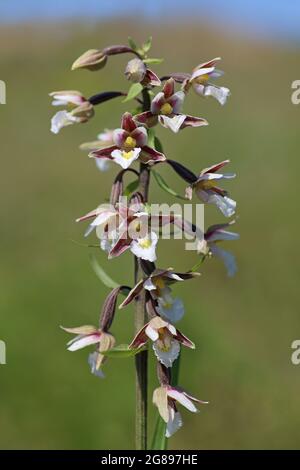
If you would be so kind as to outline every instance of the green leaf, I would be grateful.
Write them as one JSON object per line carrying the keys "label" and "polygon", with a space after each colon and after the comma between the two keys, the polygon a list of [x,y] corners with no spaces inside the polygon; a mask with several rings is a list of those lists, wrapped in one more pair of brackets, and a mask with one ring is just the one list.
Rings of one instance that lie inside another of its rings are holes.
{"label": "green leaf", "polygon": [[150,148],[155,148],[155,130],[153,128],[149,128],[148,131],[148,146],[152,147]]}
{"label": "green leaf", "polygon": [[101,353],[102,354],[108,357],[113,358],[123,358],[132,357],[146,349],[146,347],[144,347],[133,349],[129,349],[129,345],[125,344],[123,344],[116,346],[116,347]]}
{"label": "green leaf", "polygon": [[142,85],[139,83],[135,83],[130,86],[127,96],[123,101],[123,103],[127,102],[133,99],[140,94],[143,89],[143,85]]}
{"label": "green leaf", "polygon": [[165,191],[173,196],[174,196],[182,200],[186,200],[186,198],[177,193],[171,188],[168,185],[161,175],[154,170],[151,171],[151,172],[154,176],[159,186]]}
{"label": "green leaf", "polygon": [[127,197],[128,197],[138,189],[139,185],[139,180],[137,179],[128,184],[128,185],[124,191],[123,195]]}
{"label": "green leaf", "polygon": [[147,53],[150,49],[152,45],[152,37],[151,35],[143,45],[142,48],[145,53]]}
{"label": "green leaf", "polygon": [[128,42],[130,47],[135,51],[139,48],[138,47],[134,40],[130,37],[128,37]]}
{"label": "green leaf", "polygon": [[161,142],[158,138],[158,137],[155,136],[154,141],[154,145],[155,149],[162,153],[164,153],[163,151],[163,147]]}
{"label": "green leaf", "polygon": [[117,283],[109,277],[100,265],[97,260],[95,256],[91,255],[90,257],[90,261],[94,271],[97,276],[105,286],[111,289],[113,289],[119,286],[119,284]]}
{"label": "green leaf", "polygon": [[143,60],[143,62],[146,64],[158,64],[158,65],[162,63],[165,60],[162,58],[148,58]]}

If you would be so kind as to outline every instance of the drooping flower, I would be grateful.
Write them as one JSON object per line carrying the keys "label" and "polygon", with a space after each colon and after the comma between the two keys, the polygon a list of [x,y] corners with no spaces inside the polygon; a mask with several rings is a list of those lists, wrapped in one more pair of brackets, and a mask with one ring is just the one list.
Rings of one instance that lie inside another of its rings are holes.
{"label": "drooping flower", "polygon": [[186,94],[192,87],[196,93],[205,97],[208,96],[213,96],[222,105],[226,104],[227,99],[230,95],[230,90],[225,87],[219,87],[210,81],[222,76],[224,72],[220,70],[216,69],[216,63],[222,59],[218,57],[207,62],[200,64],[193,69],[192,73],[172,73],[162,78],[167,79],[171,77],[177,82],[183,84],[182,89]]}
{"label": "drooping flower", "polygon": [[72,340],[67,343],[68,349],[70,351],[76,351],[85,347],[96,344],[97,348],[95,352],[90,354],[89,357],[88,362],[91,368],[91,372],[95,375],[99,377],[104,377],[101,367],[104,362],[106,358],[103,353],[114,347],[115,343],[115,338],[111,334],[107,332],[90,325],[80,326],[82,327],[69,328],[61,327],[64,331],[77,335]]}
{"label": "drooping flower", "polygon": [[148,164],[166,160],[165,155],[152,148],[147,145],[148,136],[145,128],[141,126],[137,126],[130,113],[125,113],[122,118],[121,129],[116,129],[113,133],[113,139],[114,145],[105,148],[101,148],[93,151],[88,156],[101,159],[104,158],[112,160],[118,164],[124,169],[128,168],[134,160],[140,159],[144,163]]}
{"label": "drooping flower", "polygon": [[141,347],[150,339],[153,343],[152,347],[158,360],[167,367],[171,367],[173,362],[176,360],[179,355],[180,349],[180,344],[192,349],[194,349],[195,345],[177,329],[170,323],[164,320],[159,316],[155,316],[138,332],[129,347],[129,348],[134,349]]}
{"label": "drooping flower", "polygon": [[186,189],[186,196],[188,199],[192,199],[192,193],[194,188],[196,194],[203,202],[216,205],[219,209],[226,217],[230,217],[235,213],[236,203],[235,201],[228,197],[228,192],[217,186],[217,182],[222,179],[231,179],[235,177],[235,174],[221,174],[216,172],[231,161],[229,160],[225,160],[201,171],[200,175],[194,183]]}
{"label": "drooping flower", "polygon": [[161,386],[154,390],[153,397],[153,402],[157,407],[160,415],[167,425],[166,432],[166,437],[170,437],[183,425],[181,415],[177,408],[177,403],[179,403],[191,412],[195,413],[199,412],[194,403],[205,404],[209,403],[207,402],[199,400],[178,387],[173,387],[167,384]]}
{"label": "drooping flower", "polygon": [[214,256],[219,257],[223,261],[226,268],[228,276],[232,276],[236,273],[237,269],[235,258],[233,254],[219,247],[219,242],[230,240],[235,240],[239,239],[239,234],[237,233],[226,230],[233,222],[229,223],[221,224],[210,226],[205,233],[204,239],[197,251],[205,255],[210,254]]}
{"label": "drooping flower", "polygon": [[180,282],[200,276],[200,273],[189,272],[183,273],[173,272],[175,271],[171,268],[164,270],[160,269],[156,269],[145,279],[140,280],[133,288],[122,303],[119,308],[123,308],[136,298],[140,293],[144,289],[148,291],[153,299],[157,302],[157,310],[164,319],[173,323],[178,321],[184,316],[184,306],[182,300],[179,298],[173,298],[171,289],[169,286],[176,282]]}
{"label": "drooping flower", "polygon": [[208,123],[205,119],[182,114],[181,111],[185,95],[184,91],[179,91],[175,93],[175,82],[173,78],[171,78],[164,84],[163,91],[157,94],[152,101],[150,111],[147,111],[135,116],[136,121],[149,127],[153,127],[158,122],[163,126],[170,129],[176,133],[181,129],[188,127],[196,127],[208,125]]}
{"label": "drooping flower", "polygon": [[56,134],[64,127],[77,123],[84,123],[88,121],[94,114],[94,108],[92,104],[87,100],[84,97],[80,92],[76,91],[58,91],[50,93],[50,96],[53,98],[52,105],[57,106],[69,106],[71,110],[65,110],[59,111],[52,117],[51,122],[51,131]]}
{"label": "drooping flower", "polygon": [[[105,130],[97,135],[97,140],[81,144],[79,148],[85,151],[93,151],[105,147],[113,145],[113,130],[109,129],[103,129]],[[97,168],[101,171],[107,171],[110,166],[110,159],[106,158],[99,159],[97,157],[95,160]]]}
{"label": "drooping flower", "polygon": [[224,73],[216,68],[216,63],[222,58],[216,58],[208,62],[203,63],[197,66],[193,71],[190,77],[184,83],[183,87],[186,92],[192,86],[196,93],[201,95],[205,97],[208,96],[212,96],[222,105],[226,104],[227,99],[230,94],[229,88],[216,86],[215,84],[209,81],[221,77]]}

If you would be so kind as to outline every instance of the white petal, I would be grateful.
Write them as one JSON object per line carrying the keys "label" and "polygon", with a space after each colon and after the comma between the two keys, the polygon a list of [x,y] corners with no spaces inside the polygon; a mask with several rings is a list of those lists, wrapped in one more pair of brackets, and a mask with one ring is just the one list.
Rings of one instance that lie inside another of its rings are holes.
{"label": "white petal", "polygon": [[164,115],[160,115],[159,117],[159,121],[164,127],[168,128],[174,132],[175,134],[179,131],[181,126],[185,120],[186,119],[186,115],[181,114],[170,117]]}
{"label": "white petal", "polygon": [[212,73],[215,69],[215,66],[211,66],[213,67],[200,68],[195,70],[192,75],[191,78],[191,80],[194,80],[199,77],[203,75],[208,75]]}
{"label": "white petal", "polygon": [[[135,148],[130,152],[126,152],[122,150],[114,150],[111,154],[115,162],[119,164],[123,169],[127,169],[131,164],[134,161],[138,158],[141,151],[141,148]],[[128,153],[130,153],[130,157],[127,157]]]}
{"label": "white petal", "polygon": [[63,110],[58,112],[52,117],[51,122],[51,132],[52,132],[56,134],[64,127],[68,126],[74,123],[75,121],[70,114],[65,110]]}
{"label": "white petal", "polygon": [[158,331],[151,327],[151,325],[148,325],[145,330],[145,334],[153,341],[156,341],[159,337]]}
{"label": "white petal", "polygon": [[94,220],[91,224],[92,226],[96,226],[100,225],[105,224],[108,222],[111,217],[116,215],[116,212],[114,211],[108,210],[104,210],[99,213],[99,214]]}
{"label": "white petal", "polygon": [[101,158],[97,158],[95,159],[96,165],[97,167],[100,171],[105,172],[110,169],[110,161],[109,159]]}
{"label": "white petal", "polygon": [[151,278],[149,276],[148,280],[147,278],[143,284],[143,287],[147,290],[149,291],[154,290],[158,289],[157,288],[153,283]]}
{"label": "white petal", "polygon": [[[136,240],[133,240],[131,244],[130,249],[134,255],[135,255],[139,258],[153,262],[156,260],[156,254],[155,249],[158,241],[158,237],[156,233],[155,232],[151,232],[150,236]],[[148,242],[150,243],[148,247]]]}
{"label": "white petal", "polygon": [[171,367],[173,363],[177,358],[179,356],[180,350],[180,345],[178,341],[176,340],[172,340],[171,343],[170,349],[167,351],[163,351],[159,346],[159,341],[154,342],[152,346],[156,356],[161,363],[167,367]]}
{"label": "white petal", "polygon": [[180,412],[174,410],[173,408],[169,407],[170,408],[169,415],[169,420],[167,424],[166,432],[165,436],[168,438],[172,436],[175,433],[182,427],[183,423],[182,418]]}
{"label": "white petal", "polygon": [[104,378],[105,376],[102,370],[97,368],[96,366],[98,357],[98,353],[96,351],[88,355],[88,364],[90,365],[91,371],[92,374],[100,378]]}
{"label": "white petal", "polygon": [[208,238],[209,243],[214,241],[225,240],[236,240],[240,238],[240,235],[237,233],[232,232],[225,230],[217,230]]}
{"label": "white petal", "polygon": [[212,85],[206,85],[204,91],[204,95],[207,96],[212,96],[223,106],[226,102],[229,95],[230,97],[230,91],[228,88],[224,87],[219,87]]}
{"label": "white petal", "polygon": [[179,298],[174,299],[170,304],[170,302],[166,303],[162,298],[158,299],[158,311],[163,318],[168,321],[172,323],[175,323],[181,320],[184,315],[185,312],[184,305],[181,299]]}
{"label": "white petal", "polygon": [[211,247],[211,251],[213,255],[218,257],[222,259],[226,268],[228,276],[232,277],[233,276],[234,276],[237,270],[237,267],[234,255],[231,253],[227,251],[222,249],[214,244],[212,244]]}
{"label": "white petal", "polygon": [[100,335],[98,334],[91,334],[93,335],[82,336],[76,338],[67,344],[71,344],[68,348],[69,351],[75,351],[83,348],[90,345],[95,344],[100,342]]}
{"label": "white petal", "polygon": [[223,214],[227,217],[231,217],[235,212],[236,206],[236,202],[225,195],[224,197],[209,190],[205,191],[206,190],[196,189],[196,193],[200,199],[209,204],[215,204]]}
{"label": "white petal", "polygon": [[184,392],[181,392],[173,388],[169,388],[168,391],[168,396],[174,399],[190,411],[193,412],[198,412],[197,408],[196,407],[192,401],[188,398],[187,397]]}

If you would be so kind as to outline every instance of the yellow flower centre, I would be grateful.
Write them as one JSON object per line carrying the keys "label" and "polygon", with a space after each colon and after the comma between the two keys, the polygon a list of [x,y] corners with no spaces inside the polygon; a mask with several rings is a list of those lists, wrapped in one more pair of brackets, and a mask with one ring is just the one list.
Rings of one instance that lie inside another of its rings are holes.
{"label": "yellow flower centre", "polygon": [[201,75],[195,79],[195,82],[198,84],[204,84],[208,81],[209,77],[209,74],[203,74],[205,75]]}
{"label": "yellow flower centre", "polygon": [[128,160],[129,159],[132,157],[133,153],[133,151],[131,150],[129,151],[123,151],[122,154],[123,158]]}
{"label": "yellow flower centre", "polygon": [[170,115],[173,111],[173,107],[168,103],[164,103],[161,107],[160,110],[161,114],[166,115]]}
{"label": "yellow flower centre", "polygon": [[128,136],[125,141],[124,145],[127,149],[131,149],[135,148],[136,144],[136,139],[135,139],[130,136]]}
{"label": "yellow flower centre", "polygon": [[207,190],[212,188],[216,186],[216,180],[212,179],[210,180],[205,180],[201,181],[198,183],[201,189]]}
{"label": "yellow flower centre", "polygon": [[155,286],[159,289],[163,289],[165,287],[165,283],[162,277],[159,277],[155,279],[154,282]]}
{"label": "yellow flower centre", "polygon": [[151,244],[151,239],[147,238],[139,241],[139,245],[144,249],[146,249],[150,248]]}
{"label": "yellow flower centre", "polygon": [[158,341],[158,345],[161,351],[166,352],[168,352],[169,351],[171,347],[171,343],[172,337],[168,331],[164,328],[160,328],[158,331],[159,337]]}

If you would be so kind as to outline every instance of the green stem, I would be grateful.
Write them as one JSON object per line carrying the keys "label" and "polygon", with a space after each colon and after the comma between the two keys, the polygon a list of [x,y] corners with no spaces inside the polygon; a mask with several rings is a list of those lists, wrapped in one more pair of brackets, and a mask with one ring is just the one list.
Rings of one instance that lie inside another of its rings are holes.
{"label": "green stem", "polygon": [[[148,351],[145,350],[135,356],[136,386],[136,413],[135,432],[136,450],[147,450],[147,392],[148,370]],[[136,299],[135,306],[135,332],[139,331],[144,326],[147,321],[147,318],[145,304],[145,295],[143,291]],[[150,172],[148,166],[142,163],[141,162],[139,177],[139,191],[142,195],[145,203],[148,201],[148,197],[150,178]],[[138,258],[135,257],[134,261],[135,265],[135,284],[143,275]],[[143,91],[143,111],[149,110],[150,106],[150,97],[148,92],[145,88]]]}

